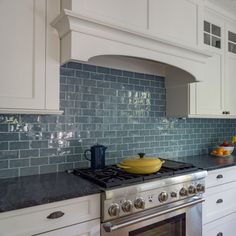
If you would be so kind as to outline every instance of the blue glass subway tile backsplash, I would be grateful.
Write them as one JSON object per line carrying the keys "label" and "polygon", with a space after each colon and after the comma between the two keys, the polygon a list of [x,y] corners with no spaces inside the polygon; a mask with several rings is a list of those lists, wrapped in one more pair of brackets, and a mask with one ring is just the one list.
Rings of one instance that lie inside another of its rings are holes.
{"label": "blue glass subway tile backsplash", "polygon": [[61,110],[65,110],[62,116],[46,115],[0,115],[0,178],[38,174],[61,171],[77,167],[85,167],[90,164],[83,157],[84,150],[97,143],[108,146],[106,158],[106,164],[115,163],[126,157],[132,156],[139,152],[144,152],[149,155],[155,155],[163,157],[171,157],[195,155],[207,153],[208,145],[216,144],[225,139],[229,139],[236,134],[236,120],[216,119],[166,119],[165,114],[165,82],[163,77],[90,65],[72,62],[61,67],[60,88],[60,102]]}

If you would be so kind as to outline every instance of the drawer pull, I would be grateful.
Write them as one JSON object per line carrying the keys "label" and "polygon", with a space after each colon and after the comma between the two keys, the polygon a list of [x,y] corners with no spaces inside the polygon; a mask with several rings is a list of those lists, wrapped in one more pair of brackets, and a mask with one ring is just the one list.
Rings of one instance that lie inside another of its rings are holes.
{"label": "drawer pull", "polygon": [[224,233],[220,232],[219,233],[218,232],[216,236],[223,236],[223,234]]}
{"label": "drawer pull", "polygon": [[220,174],[219,175],[218,174],[216,178],[219,179],[223,178],[223,176],[224,175]]}
{"label": "drawer pull", "polygon": [[57,211],[55,212],[54,212],[47,216],[47,219],[56,219],[61,217],[66,213],[64,213],[61,211]]}
{"label": "drawer pull", "polygon": [[223,199],[218,199],[216,202],[217,204],[222,203],[223,203]]}

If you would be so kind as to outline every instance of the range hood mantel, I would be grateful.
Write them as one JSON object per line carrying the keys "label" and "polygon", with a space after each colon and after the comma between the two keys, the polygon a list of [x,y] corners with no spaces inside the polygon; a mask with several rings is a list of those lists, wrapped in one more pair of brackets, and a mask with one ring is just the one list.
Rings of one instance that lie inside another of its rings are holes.
{"label": "range hood mantel", "polygon": [[105,23],[80,14],[75,13],[69,10],[63,10],[59,16],[54,20],[52,24],[58,31],[61,41],[61,64],[65,63],[71,60],[86,61],[96,56],[111,55],[127,56],[146,59],[163,63],[183,69],[193,75],[197,81],[202,80],[202,67],[206,61],[207,58],[212,56],[212,55],[203,51],[188,47],[152,36],[146,31],[142,31],[134,29],[132,31],[121,26]]}

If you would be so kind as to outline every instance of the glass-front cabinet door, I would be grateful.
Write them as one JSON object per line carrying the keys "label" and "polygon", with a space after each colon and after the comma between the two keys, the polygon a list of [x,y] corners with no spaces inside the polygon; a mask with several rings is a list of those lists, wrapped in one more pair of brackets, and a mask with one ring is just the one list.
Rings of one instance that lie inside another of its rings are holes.
{"label": "glass-front cabinet door", "polygon": [[221,27],[205,20],[204,23],[204,44],[217,48],[221,49],[222,42],[221,35]]}
{"label": "glass-front cabinet door", "polygon": [[235,32],[229,31],[228,32],[228,52],[230,52],[236,54],[236,30]]}

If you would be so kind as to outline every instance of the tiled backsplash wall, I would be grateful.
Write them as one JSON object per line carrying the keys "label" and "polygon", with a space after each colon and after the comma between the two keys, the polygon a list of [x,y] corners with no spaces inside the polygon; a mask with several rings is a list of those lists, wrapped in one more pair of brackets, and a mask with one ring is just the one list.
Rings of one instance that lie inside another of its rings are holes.
{"label": "tiled backsplash wall", "polygon": [[60,171],[76,167],[83,167],[89,164],[83,157],[84,150],[97,143],[107,145],[106,160],[107,164],[116,163],[122,158],[134,155],[139,152],[166,157],[186,156],[207,153],[208,144],[214,144],[229,138],[236,133],[236,120],[206,119],[165,119],[165,97],[164,78],[156,76],[118,70],[71,62],[61,67],[60,104],[64,114],[60,116],[46,115],[0,115],[0,178],[38,174]]}

